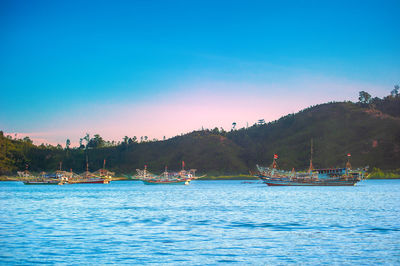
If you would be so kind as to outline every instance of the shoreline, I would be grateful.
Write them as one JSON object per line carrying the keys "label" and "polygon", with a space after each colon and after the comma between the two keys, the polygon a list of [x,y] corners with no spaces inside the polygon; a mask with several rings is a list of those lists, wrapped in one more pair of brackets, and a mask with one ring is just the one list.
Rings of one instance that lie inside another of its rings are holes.
{"label": "shoreline", "polygon": [[[193,180],[194,181],[208,181],[239,180],[258,180],[258,178],[253,176],[247,175],[224,175],[222,176],[208,176],[201,178]],[[0,176],[0,182],[3,181],[11,181],[22,182],[27,180],[26,178],[22,178],[9,176]],[[388,176],[390,177],[375,177],[367,178],[364,180],[399,180],[400,178],[400,177],[392,177]],[[113,177],[112,182],[121,181],[140,181],[139,179],[135,179],[123,177],[117,177],[114,179]]]}

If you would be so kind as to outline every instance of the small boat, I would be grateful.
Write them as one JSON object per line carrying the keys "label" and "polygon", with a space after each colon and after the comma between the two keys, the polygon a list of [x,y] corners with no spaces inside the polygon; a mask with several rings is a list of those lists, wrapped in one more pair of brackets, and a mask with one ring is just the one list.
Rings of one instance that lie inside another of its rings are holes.
{"label": "small boat", "polygon": [[27,179],[22,182],[26,185],[63,185],[65,182],[65,178],[63,174],[58,171],[57,172],[52,174],[48,174],[44,172],[41,172],[39,176],[35,176],[31,175],[26,169],[23,176]]}
{"label": "small boat", "polygon": [[85,179],[81,179],[73,180],[68,181],[69,184],[100,184],[108,184],[109,182],[108,180],[97,178],[89,178]]}
{"label": "small boat", "polygon": [[77,175],[72,178],[68,179],[68,183],[71,184],[106,184],[110,183],[110,179],[108,178],[100,177],[88,171],[85,172],[79,175]]}
{"label": "small boat", "polygon": [[184,170],[184,163],[182,160],[182,170],[178,172],[168,172],[166,166],[164,171],[161,175],[157,175],[150,173],[147,169],[147,165],[145,165],[144,170],[136,169],[137,171],[136,179],[141,180],[144,184],[148,185],[169,184],[173,185],[178,184],[189,185],[191,180],[198,179],[204,176],[196,177],[195,175],[196,169]]}
{"label": "small boat", "polygon": [[100,169],[93,173],[89,172],[88,167],[88,161],[86,164],[86,171],[83,173],[79,175],[74,175],[76,176],[68,178],[68,183],[71,184],[108,184],[111,182],[112,178],[115,174],[114,172],[109,171],[105,169],[105,164],[106,160],[104,160],[103,167],[104,168]]}
{"label": "small boat", "polygon": [[24,181],[22,182],[26,185],[60,185],[60,181],[58,180],[30,180],[28,181]]}
{"label": "small boat", "polygon": [[170,185],[184,185],[189,184],[189,182],[184,180],[183,181],[179,180],[142,180],[142,182],[146,185],[163,185],[161,184]]}

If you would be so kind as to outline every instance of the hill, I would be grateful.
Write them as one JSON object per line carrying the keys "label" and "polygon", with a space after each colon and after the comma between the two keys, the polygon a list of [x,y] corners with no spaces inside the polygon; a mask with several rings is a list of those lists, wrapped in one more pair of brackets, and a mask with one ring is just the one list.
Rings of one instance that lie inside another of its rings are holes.
{"label": "hill", "polygon": [[306,169],[309,163],[310,151],[310,140],[313,139],[314,147],[314,167],[341,167],[345,165],[347,153],[352,153],[352,166],[363,167],[367,165],[383,169],[400,169],[400,115],[399,111],[400,97],[392,97],[366,104],[347,102],[321,104],[281,118],[266,124],[257,124],[250,127],[228,132],[219,129],[196,131],[166,140],[139,142],[126,140],[118,145],[105,145],[100,136],[88,140],[87,148],[83,145],[79,148],[63,148],[46,145],[35,146],[29,139],[15,140],[0,134],[0,173],[8,173],[23,169],[27,164],[32,171],[49,171],[57,169],[61,160],[65,169],[72,169],[77,172],[83,172],[86,166],[86,155],[88,156],[90,171],[102,167],[105,158],[108,168],[119,173],[134,173],[136,168],[142,168],[146,164],[153,172],[161,172],[166,165],[171,169],[179,169],[182,161],[186,161],[186,168],[196,168],[199,172],[211,174],[233,174],[246,173],[257,164],[270,164],[274,153],[279,155],[278,165],[284,169]]}
{"label": "hill", "polygon": [[277,121],[261,126],[230,133],[233,141],[243,147],[249,147],[243,157],[251,163],[260,163],[272,160],[272,154],[277,153],[280,157],[280,167],[288,169],[292,167],[306,169],[309,163],[310,151],[310,138],[314,143],[314,167],[321,167],[344,166],[347,152],[352,154],[352,165],[358,167],[367,166],[391,169],[400,167],[400,119],[383,113],[374,109],[364,108],[359,105],[349,102],[324,104],[309,108],[298,113],[283,117]]}

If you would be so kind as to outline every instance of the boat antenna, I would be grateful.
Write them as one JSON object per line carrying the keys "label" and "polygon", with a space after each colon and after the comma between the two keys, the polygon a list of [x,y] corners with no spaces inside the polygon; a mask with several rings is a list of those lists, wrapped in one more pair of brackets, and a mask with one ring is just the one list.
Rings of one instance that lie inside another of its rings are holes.
{"label": "boat antenna", "polygon": [[61,172],[62,168],[62,161],[60,161],[59,164],[59,169]]}
{"label": "boat antenna", "polygon": [[310,155],[310,161],[309,172],[310,174],[313,170],[313,162],[312,164],[313,156],[313,139],[311,139]]}
{"label": "boat antenna", "polygon": [[103,164],[103,169],[105,169],[106,161],[106,159],[104,159]]}

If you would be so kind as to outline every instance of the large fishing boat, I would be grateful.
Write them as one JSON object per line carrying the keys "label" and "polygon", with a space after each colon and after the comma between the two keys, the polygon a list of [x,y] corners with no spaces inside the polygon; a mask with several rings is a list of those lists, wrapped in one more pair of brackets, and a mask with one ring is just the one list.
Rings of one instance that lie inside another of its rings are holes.
{"label": "large fishing boat", "polygon": [[278,159],[278,155],[275,153],[272,165],[268,167],[257,166],[257,170],[256,176],[269,186],[353,186],[358,182],[364,179],[365,170],[359,170],[361,169],[353,170],[351,168],[350,160],[351,154],[347,155],[348,159],[345,168],[332,168],[314,169],[312,162],[312,143],[311,146],[311,153],[310,166],[308,172],[295,172],[294,169],[290,171],[279,170],[276,160]]}
{"label": "large fishing boat", "polygon": [[195,175],[196,169],[184,170],[184,161],[182,161],[182,169],[178,172],[169,172],[166,166],[164,171],[161,175],[157,175],[150,173],[147,169],[147,165],[145,165],[144,170],[136,169],[137,173],[136,178],[137,179],[141,180],[144,184],[149,185],[168,184],[172,185],[179,184],[189,185],[190,181],[197,179],[204,176],[196,177]]}

